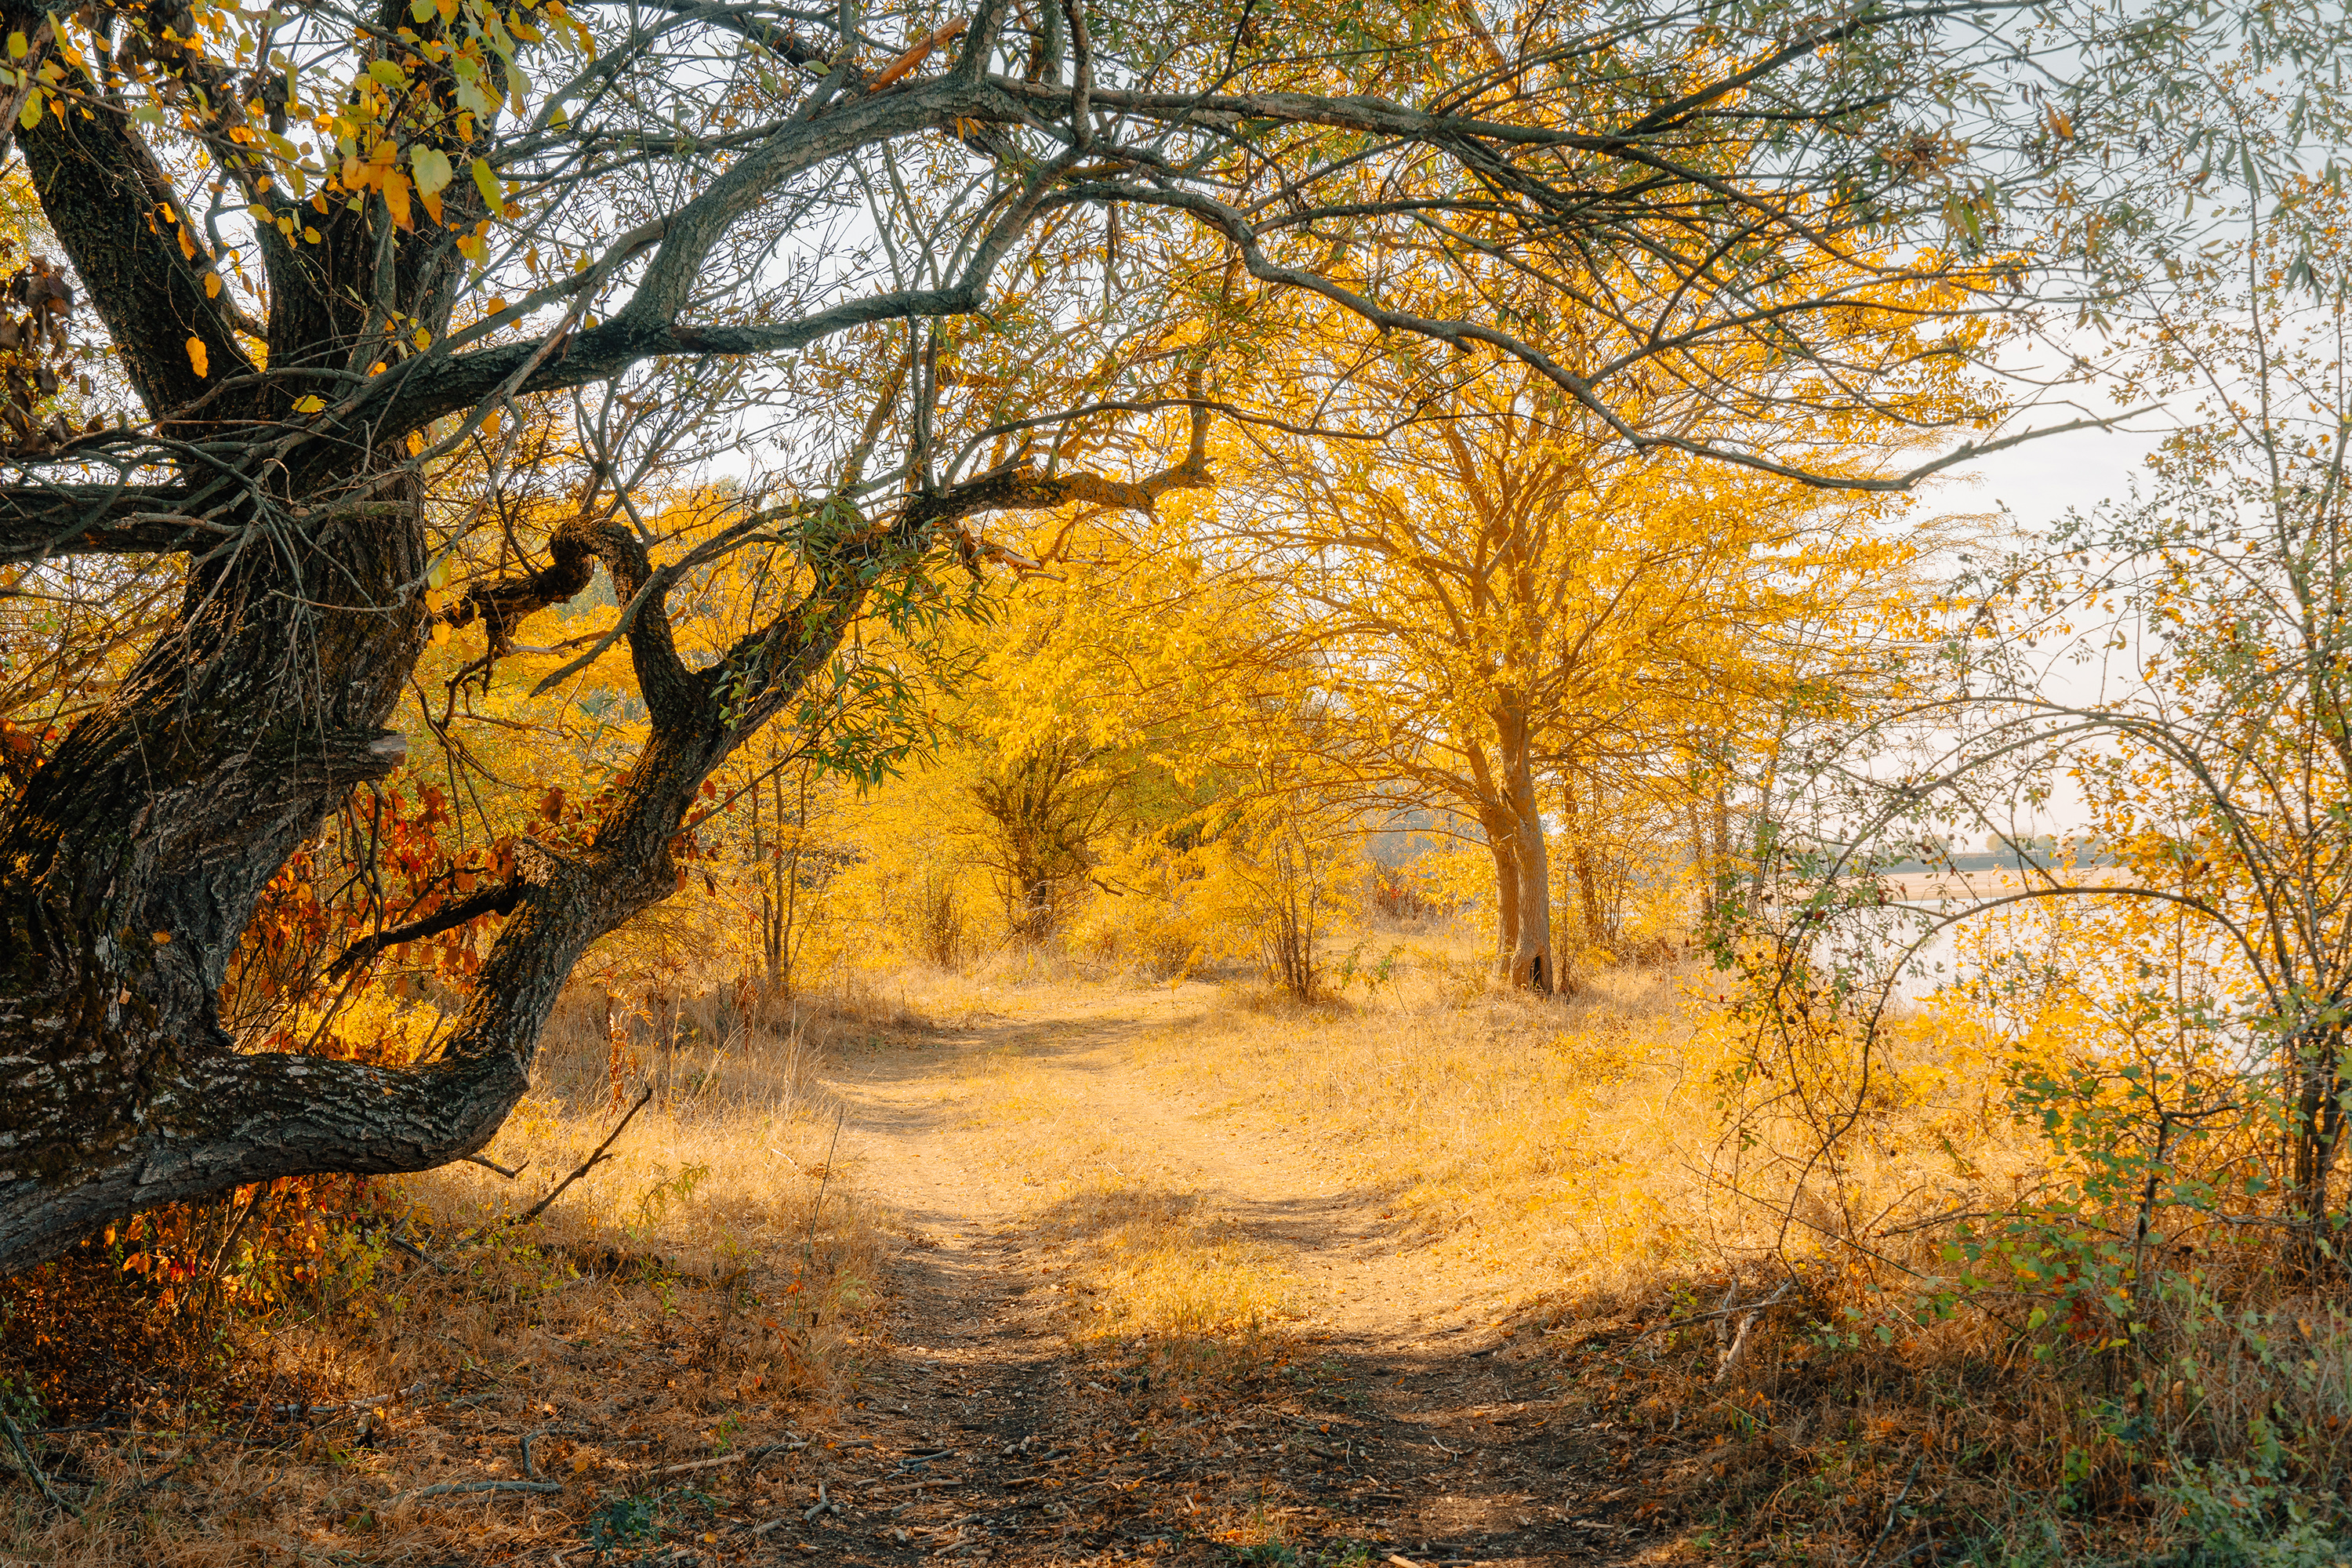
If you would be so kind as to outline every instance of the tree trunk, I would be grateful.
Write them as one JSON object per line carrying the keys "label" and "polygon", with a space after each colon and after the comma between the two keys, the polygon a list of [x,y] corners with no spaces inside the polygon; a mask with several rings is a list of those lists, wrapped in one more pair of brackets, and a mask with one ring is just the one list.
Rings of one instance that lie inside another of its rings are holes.
{"label": "tree trunk", "polygon": [[1589,843],[1580,837],[1574,847],[1572,865],[1578,886],[1584,936],[1588,945],[1598,947],[1605,945],[1609,938],[1608,919],[1601,900],[1597,873]]}
{"label": "tree trunk", "polygon": [[1496,976],[1507,983],[1517,947],[1520,915],[1519,876],[1513,836],[1507,816],[1498,809],[1482,805],[1481,822],[1496,869],[1496,907],[1497,926]]}
{"label": "tree trunk", "polygon": [[[276,552],[253,552],[193,578],[179,635],[152,650],[107,704],[77,724],[0,819],[0,1005],[16,1026],[0,1041],[0,1272],[25,1267],[133,1210],[285,1175],[424,1170],[480,1149],[524,1091],[541,1025],[586,946],[677,887],[668,845],[705,776],[836,647],[864,591],[822,588],[800,609],[805,635],[694,675],[678,661],[659,605],[644,605],[630,639],[653,734],[585,850],[572,857],[528,841],[517,847],[517,881],[491,907],[509,911],[457,1025],[433,1063],[398,1069],[289,1053],[241,1053],[220,1023],[215,1001],[230,960],[270,878],[354,785],[386,775],[403,758],[400,737],[383,728],[425,638],[425,606],[395,585],[422,578],[427,552],[415,509],[382,503],[320,512],[291,565],[303,594],[286,592],[288,563]],[[604,558],[625,603],[651,572],[635,535],[612,528],[573,533],[561,548]],[[550,573],[576,593],[585,571]],[[746,705],[718,683],[761,694]]]}
{"label": "tree trunk", "polygon": [[1581,809],[1571,776],[1564,770],[1560,776],[1564,829],[1570,837],[1570,866],[1577,886],[1583,939],[1588,946],[1603,946],[1609,935],[1607,916],[1604,911],[1589,834],[1591,817]]}
{"label": "tree trunk", "polygon": [[1712,925],[1717,914],[1717,889],[1714,862],[1709,851],[1697,800],[1695,796],[1688,803],[1686,812],[1690,838],[1693,871],[1696,895],[1698,922],[1702,929]]}
{"label": "tree trunk", "polygon": [[1507,788],[1508,827],[1517,872],[1518,916],[1507,972],[1510,985],[1549,995],[1554,989],[1550,932],[1550,889],[1547,846],[1526,719],[1515,710],[1507,708],[1499,730]]}

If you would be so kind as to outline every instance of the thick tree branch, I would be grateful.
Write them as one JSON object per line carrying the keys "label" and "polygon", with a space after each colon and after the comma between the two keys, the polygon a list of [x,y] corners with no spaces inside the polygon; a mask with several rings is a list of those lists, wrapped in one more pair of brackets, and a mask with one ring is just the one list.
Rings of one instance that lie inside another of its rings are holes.
{"label": "thick tree branch", "polygon": [[[162,420],[199,398],[224,376],[254,370],[220,299],[208,294],[203,279],[216,265],[210,243],[162,167],[121,114],[69,111],[62,118],[47,113],[18,136],[43,212],[87,288],[133,384],[151,414]],[[71,90],[94,99],[97,88],[78,67],[67,67]],[[192,337],[205,348],[207,366],[200,374],[186,345]],[[29,14],[1,14],[11,29],[38,25]]]}
{"label": "thick tree branch", "polygon": [[141,554],[207,548],[242,530],[186,510],[191,492],[181,487],[60,486],[0,487],[0,562],[36,560],[78,553]]}

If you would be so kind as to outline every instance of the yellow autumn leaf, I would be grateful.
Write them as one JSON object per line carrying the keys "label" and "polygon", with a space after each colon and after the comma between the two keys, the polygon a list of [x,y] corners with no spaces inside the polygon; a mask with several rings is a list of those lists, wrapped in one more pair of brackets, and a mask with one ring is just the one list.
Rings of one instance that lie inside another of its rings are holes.
{"label": "yellow autumn leaf", "polygon": [[204,287],[207,298],[217,298],[222,291],[223,282],[218,273],[207,271],[204,276]]}
{"label": "yellow autumn leaf", "polygon": [[209,376],[207,348],[201,339],[192,335],[186,341],[185,346],[189,360],[196,374],[201,378]]}
{"label": "yellow autumn leaf", "polygon": [[297,400],[291,406],[295,412],[307,414],[321,412],[325,406],[324,398],[315,394],[306,395]]}
{"label": "yellow autumn leaf", "polygon": [[385,168],[381,176],[386,205],[396,226],[404,231],[413,231],[410,187],[406,177],[395,169]]}

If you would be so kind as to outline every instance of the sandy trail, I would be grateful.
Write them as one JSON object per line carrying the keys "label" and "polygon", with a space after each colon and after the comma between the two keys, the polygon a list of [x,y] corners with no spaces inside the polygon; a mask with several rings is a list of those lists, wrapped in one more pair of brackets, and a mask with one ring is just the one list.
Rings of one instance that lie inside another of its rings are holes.
{"label": "sandy trail", "polygon": [[1476,1276],[1432,1258],[1386,1211],[1381,1194],[1353,1187],[1267,1131],[1181,1098],[1134,1064],[1122,1047],[1143,1028],[1178,1028],[1201,1015],[1209,988],[1196,985],[1172,999],[1116,995],[1080,1003],[1046,1019],[1008,1022],[956,1033],[909,1063],[869,1056],[837,1077],[831,1085],[850,1105],[843,1151],[864,1193],[893,1212],[906,1226],[943,1245],[957,1236],[1013,1222],[1024,1207],[1022,1184],[974,1159],[953,1077],[974,1057],[1010,1053],[1040,1076],[1048,1093],[1083,1104],[1087,1131],[1121,1148],[1120,1173],[1189,1196],[1274,1255],[1307,1283],[1307,1323],[1321,1335],[1351,1342],[1420,1346],[1483,1328],[1501,1303]]}
{"label": "sandy trail", "polygon": [[[844,1107],[837,1158],[856,1200],[877,1209],[891,1235],[888,1343],[877,1352],[850,1441],[829,1462],[841,1511],[814,1515],[796,1547],[841,1562],[904,1563],[924,1557],[1023,1563],[1250,1561],[1333,1568],[1402,1556],[1417,1565],[1627,1561],[1654,1547],[1600,1475],[1605,1432],[1559,1430],[1533,1346],[1497,1332],[1498,1300],[1480,1281],[1441,1265],[1385,1212],[1381,1194],[1351,1187],[1275,1135],[1192,1100],[1134,1060],[1129,1046],[1144,1028],[1181,1026],[1206,1004],[1205,986],[1176,994],[1066,993],[1020,1016],[984,1020],[919,1044],[844,1054],[826,1078]],[[1081,1337],[1035,1224],[1044,1176],[987,1153],[988,1075],[1011,1071],[1046,1110],[1044,1127],[1109,1150],[1123,1178],[1190,1204],[1297,1282],[1288,1370],[1197,1405]]]}

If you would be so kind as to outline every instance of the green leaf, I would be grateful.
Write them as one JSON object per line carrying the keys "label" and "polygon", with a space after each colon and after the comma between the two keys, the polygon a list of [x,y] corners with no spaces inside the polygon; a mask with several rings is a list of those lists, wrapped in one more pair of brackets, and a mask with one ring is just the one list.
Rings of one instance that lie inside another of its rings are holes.
{"label": "green leaf", "polygon": [[410,159],[418,192],[425,195],[436,195],[449,184],[453,174],[451,162],[446,153],[437,149],[422,145],[412,148]]}
{"label": "green leaf", "polygon": [[388,60],[379,58],[369,63],[368,75],[378,83],[390,89],[403,89],[407,86],[408,79],[401,68]]}
{"label": "green leaf", "polygon": [[476,186],[491,210],[495,213],[503,203],[499,179],[486,160],[478,158],[472,161],[470,172]]}

